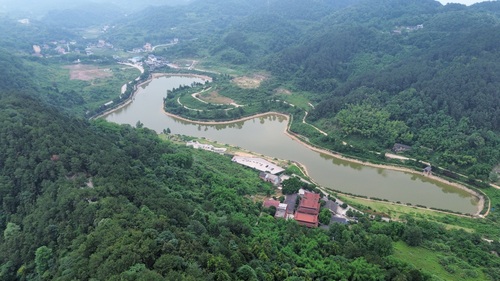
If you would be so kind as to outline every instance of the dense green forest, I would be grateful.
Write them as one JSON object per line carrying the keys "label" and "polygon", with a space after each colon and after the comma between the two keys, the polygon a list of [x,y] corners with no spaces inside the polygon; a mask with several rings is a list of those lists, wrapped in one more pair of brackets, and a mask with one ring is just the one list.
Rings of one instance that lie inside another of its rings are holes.
{"label": "dense green forest", "polygon": [[[137,74],[121,73],[111,82],[64,82],[60,67],[80,57],[85,63],[109,67],[113,62],[108,55],[64,55],[47,58],[32,57],[32,44],[80,38],[79,28],[92,23],[89,17],[76,17],[72,26],[59,26],[77,10],[52,12],[49,17],[28,26],[2,17],[0,44],[0,210],[0,280],[500,280],[499,236],[500,200],[497,190],[484,189],[494,208],[485,220],[444,215],[428,220],[412,214],[391,222],[356,212],[357,223],[324,225],[316,229],[301,227],[295,221],[275,220],[272,209],[262,209],[262,197],[276,194],[273,186],[260,180],[256,172],[231,163],[230,157],[196,150],[162,139],[148,128],[112,124],[102,120],[89,121],[82,118],[91,105],[113,98],[113,87],[127,82]],[[301,120],[307,108],[308,121],[329,133],[326,137],[304,123],[292,124],[292,130],[308,137],[311,142],[334,150],[361,156],[391,148],[395,141],[413,146],[407,155],[466,174],[473,180],[488,180],[493,167],[500,162],[499,37],[498,30],[500,6],[497,1],[467,7],[460,5],[441,5],[436,1],[371,0],[351,1],[257,1],[237,0],[225,1],[195,1],[189,6],[148,8],[123,20],[110,13],[100,23],[115,20],[116,27],[101,37],[126,50],[149,42],[159,44],[179,37],[180,43],[157,54],[206,60],[212,65],[232,66],[248,73],[266,71],[267,77],[257,89],[240,89],[227,74],[214,75],[214,84],[173,90],[170,94],[185,103],[196,103],[194,99],[180,99],[209,86],[244,106],[229,111],[204,104],[206,111],[189,117],[203,119],[228,119],[270,110],[286,112]],[[296,108],[283,102],[276,89],[287,89],[302,98]],[[167,97],[164,104],[177,114],[189,114]]]}
{"label": "dense green forest", "polygon": [[[296,132],[305,135],[315,144],[349,154],[367,154],[371,151],[386,152],[397,142],[414,147],[407,155],[468,176],[473,180],[496,181],[499,177],[491,171],[500,161],[500,95],[497,82],[500,39],[498,34],[500,5],[497,1],[480,3],[469,7],[456,4],[442,5],[435,1],[372,0],[339,2],[321,1],[277,1],[255,2],[249,7],[245,1],[232,1],[211,16],[195,11],[192,15],[183,11],[193,6],[181,7],[170,12],[174,17],[162,17],[163,10],[145,11],[133,21],[121,26],[108,35],[126,39],[125,33],[132,34],[141,28],[148,30],[149,35],[159,33],[166,38],[177,37],[182,39],[180,44],[158,53],[174,56],[185,56],[209,60],[211,66],[215,62],[249,71],[265,70],[270,73],[270,82],[254,92],[260,93],[254,102],[267,102],[273,99],[277,88],[284,87],[296,93],[306,95],[316,108],[309,110],[308,121],[330,134],[327,138],[319,134],[309,134],[303,125],[295,125]],[[210,12],[217,4],[205,1],[194,8]],[[156,15],[161,18],[144,25],[146,15]],[[350,151],[350,146],[342,147],[343,141],[352,144],[355,151]],[[230,96],[238,102],[245,102],[244,98]],[[232,9],[245,12],[225,14]],[[143,40],[159,41],[152,37]],[[177,26],[174,22],[190,25]],[[186,15],[194,16],[187,21]],[[220,120],[228,118],[221,115]],[[270,84],[277,87],[270,89]]]}
{"label": "dense green forest", "polygon": [[[2,55],[3,71],[9,71],[0,85],[1,129],[0,196],[2,200],[0,222],[3,234],[0,238],[0,275],[2,280],[434,280],[436,274],[412,266],[398,256],[404,248],[431,249],[439,254],[443,274],[462,279],[478,280],[489,278],[497,280],[500,261],[491,251],[500,251],[499,242],[487,243],[479,234],[456,230],[451,231],[436,223],[408,219],[407,223],[372,221],[360,216],[360,223],[352,226],[333,225],[328,229],[306,229],[293,221],[275,220],[251,195],[273,193],[271,186],[261,181],[255,172],[231,163],[230,158],[188,148],[161,140],[150,129],[116,125],[100,120],[90,123],[65,114],[55,108],[42,104],[34,92],[36,88],[14,59]],[[19,77],[25,77],[23,86],[12,83]]]}

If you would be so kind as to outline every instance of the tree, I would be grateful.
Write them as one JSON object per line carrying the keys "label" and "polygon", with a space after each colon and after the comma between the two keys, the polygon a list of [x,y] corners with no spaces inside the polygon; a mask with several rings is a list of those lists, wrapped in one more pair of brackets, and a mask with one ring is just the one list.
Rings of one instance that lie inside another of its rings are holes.
{"label": "tree", "polygon": [[362,257],[357,259],[350,263],[351,271],[352,269],[352,274],[349,280],[358,281],[365,281],[374,280],[372,281],[380,280],[384,280],[384,275],[381,269],[377,266],[369,263]]}
{"label": "tree", "polygon": [[421,229],[417,226],[408,226],[405,230],[403,234],[403,238],[406,243],[410,246],[414,246],[414,247],[418,246],[422,243],[423,239],[423,233]]}
{"label": "tree", "polygon": [[37,274],[43,279],[47,279],[48,278],[50,273],[48,271],[52,268],[53,264],[53,250],[45,246],[41,246],[36,250],[35,255],[35,265]]}
{"label": "tree", "polygon": [[303,185],[303,184],[299,178],[295,177],[290,177],[292,178],[283,181],[282,184],[282,193],[285,194],[293,194],[298,192],[299,190]]}
{"label": "tree", "polygon": [[20,226],[14,223],[8,221],[6,229],[4,231],[4,239],[6,240],[16,237],[19,233],[21,229]]}
{"label": "tree", "polygon": [[326,208],[322,208],[319,215],[319,221],[321,224],[328,225],[330,224],[332,214],[331,214],[330,210]]}
{"label": "tree", "polygon": [[248,265],[244,265],[240,267],[237,272],[238,277],[242,280],[249,281],[253,280],[257,280],[257,276],[253,268]]}

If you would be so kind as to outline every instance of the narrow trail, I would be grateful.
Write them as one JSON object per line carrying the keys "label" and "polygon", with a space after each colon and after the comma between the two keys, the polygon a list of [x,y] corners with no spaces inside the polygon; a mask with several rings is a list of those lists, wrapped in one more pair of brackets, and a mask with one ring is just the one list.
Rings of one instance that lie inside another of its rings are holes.
{"label": "narrow trail", "polygon": [[302,123],[306,124],[312,127],[319,132],[325,136],[328,136],[328,134],[315,126],[311,124],[306,122],[306,118],[308,114],[307,110],[306,112],[305,110],[305,114],[303,118]]}

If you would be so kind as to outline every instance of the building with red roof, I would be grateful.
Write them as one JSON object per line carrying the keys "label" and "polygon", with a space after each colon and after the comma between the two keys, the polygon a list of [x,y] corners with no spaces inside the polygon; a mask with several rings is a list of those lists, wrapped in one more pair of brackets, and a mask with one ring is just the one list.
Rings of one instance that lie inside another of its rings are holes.
{"label": "building with red roof", "polygon": [[276,207],[274,208],[278,208],[278,207],[280,203],[280,201],[272,199],[269,199],[263,202],[263,206],[266,208],[270,208],[272,206]]}
{"label": "building with red roof", "polygon": [[320,202],[319,204],[320,195],[316,193],[306,192],[303,196],[295,213],[294,219],[300,224],[309,227],[318,227],[318,216],[320,209]]}
{"label": "building with red roof", "polygon": [[302,199],[299,204],[297,211],[303,213],[311,214],[312,215],[316,215],[319,213],[320,209],[320,202],[319,204],[320,195],[315,193],[307,192],[306,192],[302,198]]}
{"label": "building with red roof", "polygon": [[297,212],[296,211],[294,218],[299,224],[309,227],[318,227],[318,215],[313,215],[305,213]]}

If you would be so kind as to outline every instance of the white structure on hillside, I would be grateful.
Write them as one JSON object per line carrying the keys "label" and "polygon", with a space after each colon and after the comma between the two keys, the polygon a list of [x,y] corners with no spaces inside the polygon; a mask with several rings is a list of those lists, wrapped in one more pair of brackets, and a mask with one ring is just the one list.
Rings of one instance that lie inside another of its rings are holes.
{"label": "white structure on hillside", "polygon": [[244,165],[248,167],[253,168],[262,172],[267,172],[274,175],[282,172],[286,169],[284,169],[268,161],[261,158],[246,157],[234,156],[232,159],[232,161],[242,165]]}
{"label": "white structure on hillside", "polygon": [[190,141],[186,143],[187,146],[191,146],[196,149],[201,149],[217,153],[222,154],[224,154],[225,153],[227,149],[225,148],[214,147],[213,145],[207,144],[202,144],[197,141]]}

